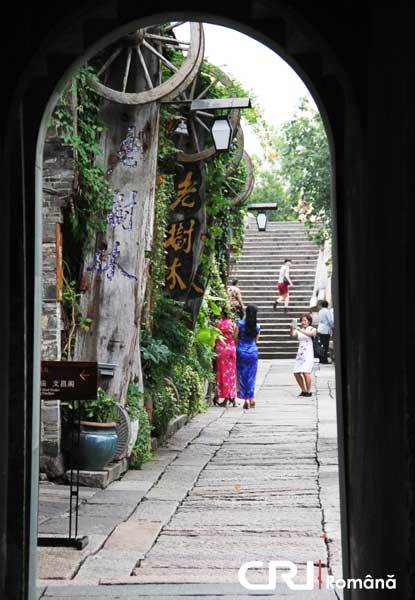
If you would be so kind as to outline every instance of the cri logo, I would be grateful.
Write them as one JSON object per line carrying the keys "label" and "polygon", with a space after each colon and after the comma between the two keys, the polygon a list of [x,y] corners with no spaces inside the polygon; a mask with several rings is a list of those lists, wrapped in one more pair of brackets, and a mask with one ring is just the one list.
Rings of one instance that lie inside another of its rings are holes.
{"label": "cri logo", "polygon": [[[291,590],[314,590],[314,565],[313,561],[307,561],[306,575],[306,579],[305,583],[295,583],[294,580],[297,575],[298,569],[296,564],[288,560],[281,560],[279,561],[270,561],[268,564],[268,583],[252,583],[248,581],[247,574],[250,569],[258,569],[263,568],[264,564],[262,561],[250,561],[243,564],[238,571],[238,579],[240,584],[247,590],[275,590],[277,585],[277,572],[281,571],[280,578]],[[321,571],[323,562],[319,561],[319,574],[317,579],[319,583],[319,590],[322,586],[322,578]]]}

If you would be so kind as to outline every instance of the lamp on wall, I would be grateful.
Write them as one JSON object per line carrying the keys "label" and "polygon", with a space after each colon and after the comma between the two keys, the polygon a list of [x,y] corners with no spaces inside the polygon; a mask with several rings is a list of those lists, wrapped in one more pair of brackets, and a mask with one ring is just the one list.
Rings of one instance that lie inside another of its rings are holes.
{"label": "lamp on wall", "polygon": [[259,212],[256,217],[258,231],[266,231],[267,219],[266,213],[262,212]]}
{"label": "lamp on wall", "polygon": [[232,138],[233,129],[227,116],[221,116],[214,119],[211,129],[211,131],[216,151],[225,151],[229,150]]}

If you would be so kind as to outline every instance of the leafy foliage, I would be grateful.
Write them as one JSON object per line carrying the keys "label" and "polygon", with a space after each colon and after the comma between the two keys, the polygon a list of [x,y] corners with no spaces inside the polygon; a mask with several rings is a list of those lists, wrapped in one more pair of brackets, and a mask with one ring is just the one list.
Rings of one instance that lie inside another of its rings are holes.
{"label": "leafy foliage", "polygon": [[193,415],[198,413],[206,409],[205,388],[205,373],[195,368],[195,356],[193,353],[193,365],[185,360],[179,361],[175,366],[172,373],[180,398],[180,412],[184,414]]}
{"label": "leafy foliage", "polygon": [[132,451],[130,459],[130,467],[134,469],[139,469],[146,462],[151,459],[152,455],[151,440],[151,427],[147,413],[142,403],[143,393],[136,384],[130,384],[128,389],[126,401],[126,408],[132,420],[138,419],[139,423],[139,428],[137,438]]}
{"label": "leafy foliage", "polygon": [[140,409],[143,405],[143,393],[140,389],[138,385],[130,383],[128,387],[126,399],[125,407],[132,421],[139,417]]}
{"label": "leafy foliage", "polygon": [[97,233],[105,233],[107,222],[107,214],[111,206],[112,201],[110,188],[103,169],[98,162],[102,152],[99,141],[103,128],[99,115],[99,98],[89,85],[89,80],[97,78],[92,66],[83,66],[71,83],[70,89],[61,97],[52,116],[52,123],[57,129],[64,143],[70,145],[73,150],[77,184],[72,202],[69,208],[68,217],[74,239],[83,251],[90,247]]}
{"label": "leafy foliage", "polygon": [[[269,220],[288,221],[297,219],[297,215],[285,189],[280,162],[280,152],[269,150],[264,158],[254,157],[255,179],[255,184],[254,189],[250,197],[250,203],[277,203],[276,209],[268,211],[268,216]],[[259,212],[254,210],[254,213]]]}
{"label": "leafy foliage", "polygon": [[278,130],[271,126],[262,124],[259,133],[261,138],[262,156],[254,158],[255,170],[255,186],[250,198],[252,203],[267,202],[277,202],[277,208],[267,214],[271,220],[298,220],[305,223],[310,238],[320,243],[330,237],[331,225],[330,181],[330,158],[327,138],[320,115],[311,108],[307,98],[302,98],[295,116]]}
{"label": "leafy foliage", "polygon": [[311,237],[320,243],[330,237],[331,225],[330,168],[330,159],[328,141],[320,115],[316,112],[311,110],[308,100],[304,98],[301,102],[298,110],[294,118],[283,126],[282,131],[281,156],[281,167],[282,175],[288,186],[288,196],[291,204],[297,214],[297,218],[307,226]]}
{"label": "leafy foliage", "polygon": [[71,147],[74,161],[75,188],[70,200],[64,208],[63,234],[65,242],[63,248],[66,276],[64,281],[63,298],[65,333],[63,339],[62,358],[68,360],[72,359],[75,336],[78,329],[86,331],[90,328],[91,319],[80,314],[79,307],[80,292],[77,280],[70,273],[78,273],[86,252],[94,243],[96,235],[105,232],[107,224],[107,214],[112,204],[111,191],[103,169],[99,164],[101,153],[100,138],[103,128],[99,114],[100,109],[99,98],[90,86],[89,81],[97,77],[91,66],[84,66],[72,80],[69,87],[59,100],[52,116],[51,123],[63,143]]}
{"label": "leafy foliage", "polygon": [[157,437],[164,435],[166,433],[169,422],[180,413],[180,407],[177,401],[174,391],[171,386],[167,384],[164,378],[159,383],[153,394],[153,431]]}
{"label": "leafy foliage", "polygon": [[78,290],[77,282],[73,280],[67,280],[64,276],[64,284],[62,292],[63,315],[64,329],[62,354],[62,360],[71,360],[73,355],[74,349],[76,331],[79,329],[83,331],[89,331],[92,321],[92,319],[81,314],[79,304],[81,294]]}
{"label": "leafy foliage", "polygon": [[97,399],[91,400],[84,404],[82,411],[84,419],[101,423],[112,422],[116,422],[118,419],[117,404],[117,400],[107,394],[102,388],[98,388],[97,393]]}

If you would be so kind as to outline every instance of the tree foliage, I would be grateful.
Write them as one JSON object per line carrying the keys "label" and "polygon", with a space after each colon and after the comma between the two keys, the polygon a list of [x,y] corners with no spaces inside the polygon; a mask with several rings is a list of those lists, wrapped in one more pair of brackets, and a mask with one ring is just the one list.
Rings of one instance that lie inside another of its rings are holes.
{"label": "tree foliage", "polygon": [[297,216],[285,188],[279,159],[280,155],[278,151],[274,150],[269,150],[265,158],[261,160],[257,157],[254,158],[255,176],[255,186],[249,200],[251,204],[258,203],[273,203],[278,205],[275,210],[269,211],[268,216],[269,220],[287,221],[296,219]]}
{"label": "tree foliage", "polygon": [[289,201],[298,215],[298,219],[304,222],[313,238],[320,242],[330,237],[331,225],[330,168],[330,159],[328,141],[320,115],[312,110],[307,99],[302,98],[299,108],[293,119],[283,125],[281,132],[281,143],[280,148],[282,177],[286,184]]}
{"label": "tree foliage", "polygon": [[320,115],[311,108],[307,98],[302,98],[294,117],[282,125],[279,130],[264,123],[258,132],[261,140],[262,156],[255,158],[255,187],[250,199],[251,203],[268,202],[277,203],[277,209],[269,213],[269,218],[276,220],[299,220],[305,223],[310,236],[319,243],[330,237],[331,223],[330,178],[330,158],[327,138]]}

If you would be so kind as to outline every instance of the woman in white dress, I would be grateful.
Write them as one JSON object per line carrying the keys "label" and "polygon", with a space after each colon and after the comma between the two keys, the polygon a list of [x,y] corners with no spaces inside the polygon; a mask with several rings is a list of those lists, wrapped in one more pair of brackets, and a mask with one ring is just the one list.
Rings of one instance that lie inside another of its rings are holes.
{"label": "woman in white dress", "polygon": [[295,361],[293,372],[296,380],[301,389],[300,396],[312,397],[312,393],[311,389],[312,383],[311,373],[314,365],[314,359],[313,338],[317,333],[316,329],[311,326],[312,318],[308,313],[300,316],[300,326],[298,327],[295,321],[292,323],[290,329],[290,336],[298,338],[299,344],[298,350]]}

